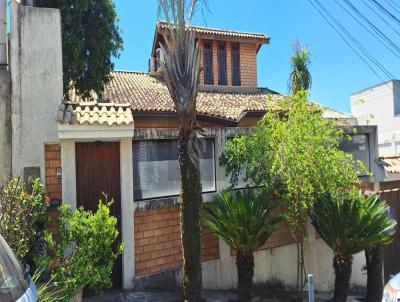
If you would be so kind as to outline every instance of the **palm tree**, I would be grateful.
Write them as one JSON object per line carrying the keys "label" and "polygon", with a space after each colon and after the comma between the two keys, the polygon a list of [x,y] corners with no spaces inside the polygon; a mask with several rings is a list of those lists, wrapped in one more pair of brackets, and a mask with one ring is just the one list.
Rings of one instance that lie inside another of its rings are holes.
{"label": "palm tree", "polygon": [[205,208],[208,215],[204,218],[204,222],[214,233],[222,238],[232,249],[236,250],[236,262],[238,277],[238,288],[240,301],[251,301],[252,283],[254,272],[254,251],[258,249],[271,235],[276,229],[276,225],[284,219],[284,216],[273,211],[279,204],[275,201],[268,201],[266,192],[257,190],[247,189],[244,191],[225,191],[216,195],[213,202],[206,204]]}
{"label": "palm tree", "polygon": [[313,224],[323,239],[334,252],[333,264],[335,275],[334,302],[345,302],[347,297],[352,266],[352,255],[364,250],[374,247],[381,244],[389,244],[396,225],[396,221],[387,217],[388,205],[379,202],[379,198],[375,195],[364,197],[357,192],[347,192],[343,194],[333,193],[327,193],[322,197],[317,200],[310,210],[310,216]]}
{"label": "palm tree", "polygon": [[302,46],[297,42],[294,48],[294,53],[290,60],[291,70],[292,68],[289,79],[289,89],[292,95],[294,95],[298,92],[302,90],[310,90],[312,83],[312,79],[311,75],[309,71],[310,60],[309,53],[308,49],[306,47]]}
{"label": "palm tree", "polygon": [[185,301],[196,302],[201,301],[202,277],[200,254],[200,211],[202,203],[202,188],[200,180],[199,157],[200,152],[197,143],[199,132],[196,121],[196,101],[199,82],[200,62],[198,46],[195,40],[194,31],[187,30],[191,23],[192,18],[202,2],[206,4],[204,0],[158,0],[159,10],[166,20],[168,29],[163,32],[164,44],[160,45],[165,60],[161,63],[164,73],[165,82],[175,106],[179,124],[178,143],[179,164],[181,175],[181,199],[180,203],[181,215],[181,228],[184,264],[183,269],[183,293]]}

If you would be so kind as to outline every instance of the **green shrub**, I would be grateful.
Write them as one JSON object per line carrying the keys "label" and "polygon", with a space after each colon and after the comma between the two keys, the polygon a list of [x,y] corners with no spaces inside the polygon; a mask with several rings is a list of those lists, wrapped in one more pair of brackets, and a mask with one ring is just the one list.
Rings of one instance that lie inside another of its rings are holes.
{"label": "green shrub", "polygon": [[82,207],[74,212],[66,205],[60,206],[60,239],[57,243],[50,234],[46,237],[49,245],[50,261],[50,269],[53,277],[57,282],[61,282],[65,286],[67,295],[66,301],[79,286],[87,286],[98,294],[102,290],[112,286],[112,281],[111,276],[114,263],[123,250],[123,243],[119,244],[115,249],[114,244],[118,237],[117,222],[117,218],[110,215],[110,206],[112,202],[103,204],[100,200],[97,212],[85,211]]}
{"label": "green shrub", "polygon": [[0,188],[0,232],[10,246],[21,262],[32,264],[36,255],[40,253],[43,246],[43,232],[46,228],[47,220],[47,209],[49,205],[49,199],[44,188],[39,179],[34,179],[28,184],[26,184],[18,178],[10,180]]}

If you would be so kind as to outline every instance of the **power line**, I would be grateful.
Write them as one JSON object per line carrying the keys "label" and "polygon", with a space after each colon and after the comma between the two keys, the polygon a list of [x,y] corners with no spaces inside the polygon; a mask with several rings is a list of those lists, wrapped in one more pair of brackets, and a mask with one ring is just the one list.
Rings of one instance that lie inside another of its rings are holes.
{"label": "power line", "polygon": [[[363,55],[374,65],[382,72],[388,77],[392,79],[394,76],[377,60],[365,49],[344,26],[331,14],[319,0],[309,0],[312,1],[320,8],[319,12],[323,11],[323,15],[326,15],[333,23],[337,27],[334,27],[337,32],[341,32],[346,37],[350,42],[354,44]],[[361,56],[363,59],[365,58]],[[314,7],[316,7],[315,4]],[[375,69],[374,70],[376,73]]]}
{"label": "power line", "polygon": [[[386,40],[386,43],[382,40],[380,35],[375,31],[370,30],[366,25],[365,25],[357,18],[337,0],[334,1],[337,3],[338,7],[339,6],[349,15],[361,26],[367,31],[375,38],[381,43],[390,51],[396,56],[399,58],[400,58],[400,48],[395,45],[395,47],[398,53],[386,44],[388,43]],[[390,42],[394,44],[392,41]],[[389,43],[389,45],[393,46]]]}
{"label": "power line", "polygon": [[[384,80],[371,63],[374,65],[391,80],[395,78],[391,72],[386,69],[383,65],[366,50],[358,40],[354,38],[354,37],[318,0],[309,0],[310,3],[330,26],[335,30],[345,43],[368,67],[382,82],[386,83],[387,87],[391,88],[387,82],[387,80]],[[393,81],[393,85],[400,88],[399,84]],[[398,93],[395,95],[399,97]]]}
{"label": "power line", "polygon": [[351,50],[359,57],[376,76],[384,82],[385,81],[378,73],[375,69],[363,56],[350,42],[346,37],[343,32],[337,24],[338,23],[336,19],[330,14],[326,10],[320,2],[316,0],[309,0],[310,3],[317,11],[322,17],[337,33]]}
{"label": "power line", "polygon": [[373,13],[377,15],[380,19],[382,21],[395,32],[400,36],[400,32],[390,23],[383,17],[382,16],[378,11],[373,8],[372,8],[370,4],[368,4],[367,0],[363,0],[364,5],[370,9]]}
{"label": "power line", "polygon": [[388,3],[388,5],[398,13],[400,13],[400,6],[397,4],[392,0],[386,0],[386,3]]}
{"label": "power line", "polygon": [[386,35],[367,18],[348,0],[344,0],[344,1],[348,7],[349,6],[357,15],[361,19],[371,27],[374,31],[376,33],[381,37],[383,38],[383,40],[400,54],[400,47],[397,45]]}
{"label": "power line", "polygon": [[400,20],[388,10],[381,4],[376,0],[368,0],[371,2],[382,12],[396,23],[399,25],[400,25]]}

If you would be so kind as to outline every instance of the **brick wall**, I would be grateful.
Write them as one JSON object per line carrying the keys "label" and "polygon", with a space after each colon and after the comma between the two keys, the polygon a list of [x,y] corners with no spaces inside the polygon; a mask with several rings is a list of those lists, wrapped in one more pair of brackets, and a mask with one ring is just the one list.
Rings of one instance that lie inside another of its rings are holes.
{"label": "brick wall", "polygon": [[[45,183],[47,192],[50,199],[62,199],[62,194],[61,179],[57,179],[57,168],[61,168],[61,148],[59,144],[50,144],[45,146]],[[49,209],[48,213],[50,220],[48,227],[49,231],[53,234],[57,236],[58,233],[59,213],[57,209]]]}
{"label": "brick wall", "polygon": [[[168,208],[155,209],[144,211],[139,211],[135,213],[135,224],[134,228],[135,240],[135,272],[136,276],[142,276],[157,272],[159,272],[174,268],[181,267],[183,263],[182,254],[182,250],[179,220],[179,207]],[[206,261],[219,258],[219,253],[218,238],[205,229],[202,235],[202,260]]]}
{"label": "brick wall", "polygon": [[257,87],[257,44],[250,44],[240,43],[240,58],[241,80],[241,86],[246,87]]}
{"label": "brick wall", "polygon": [[[251,87],[253,88],[257,87],[257,44],[245,43],[240,43],[240,62],[241,84],[242,87]],[[227,86],[232,86],[232,69],[231,52],[232,42],[226,42],[227,62]],[[218,85],[218,40],[213,41],[213,65],[214,85]],[[200,39],[199,44],[199,50],[200,56],[201,66],[204,66],[204,54],[203,49],[204,41]],[[204,74],[202,71],[200,74],[200,85],[204,85]]]}
{"label": "brick wall", "polygon": [[[291,244],[296,242],[295,241],[291,233],[289,224],[287,223],[281,223],[278,228],[277,231],[272,234],[268,239],[261,247],[257,249],[257,251],[270,249],[279,247]],[[231,250],[231,256],[234,257],[236,256],[236,251],[232,249]]]}
{"label": "brick wall", "polygon": [[295,240],[294,240],[290,230],[290,227],[288,223],[284,223],[280,224],[276,232],[272,234],[270,238],[264,243],[265,244],[258,249],[260,250],[269,249],[278,247],[290,244],[295,243]]}
{"label": "brick wall", "polygon": [[59,144],[45,145],[45,179],[46,189],[48,194],[51,199],[55,198],[61,200],[62,196],[61,195],[62,190],[61,185],[61,179],[57,179],[57,168],[61,168],[61,148]]}

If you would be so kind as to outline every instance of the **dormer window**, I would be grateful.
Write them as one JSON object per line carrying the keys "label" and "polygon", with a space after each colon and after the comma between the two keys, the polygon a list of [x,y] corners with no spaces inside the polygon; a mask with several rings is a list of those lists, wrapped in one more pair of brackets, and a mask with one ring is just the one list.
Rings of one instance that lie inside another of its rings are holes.
{"label": "dormer window", "polygon": [[212,64],[213,60],[212,47],[212,42],[210,41],[205,41],[204,44],[204,84],[207,85],[212,85],[214,84],[213,73],[213,68]]}
{"label": "dormer window", "polygon": [[232,85],[235,86],[239,86],[241,85],[240,72],[240,47],[239,43],[233,43],[232,46],[231,54],[232,58]]}
{"label": "dormer window", "polygon": [[226,62],[226,46],[225,42],[219,42],[218,47],[218,59],[219,71],[219,75],[218,84],[221,85],[227,85]]}

